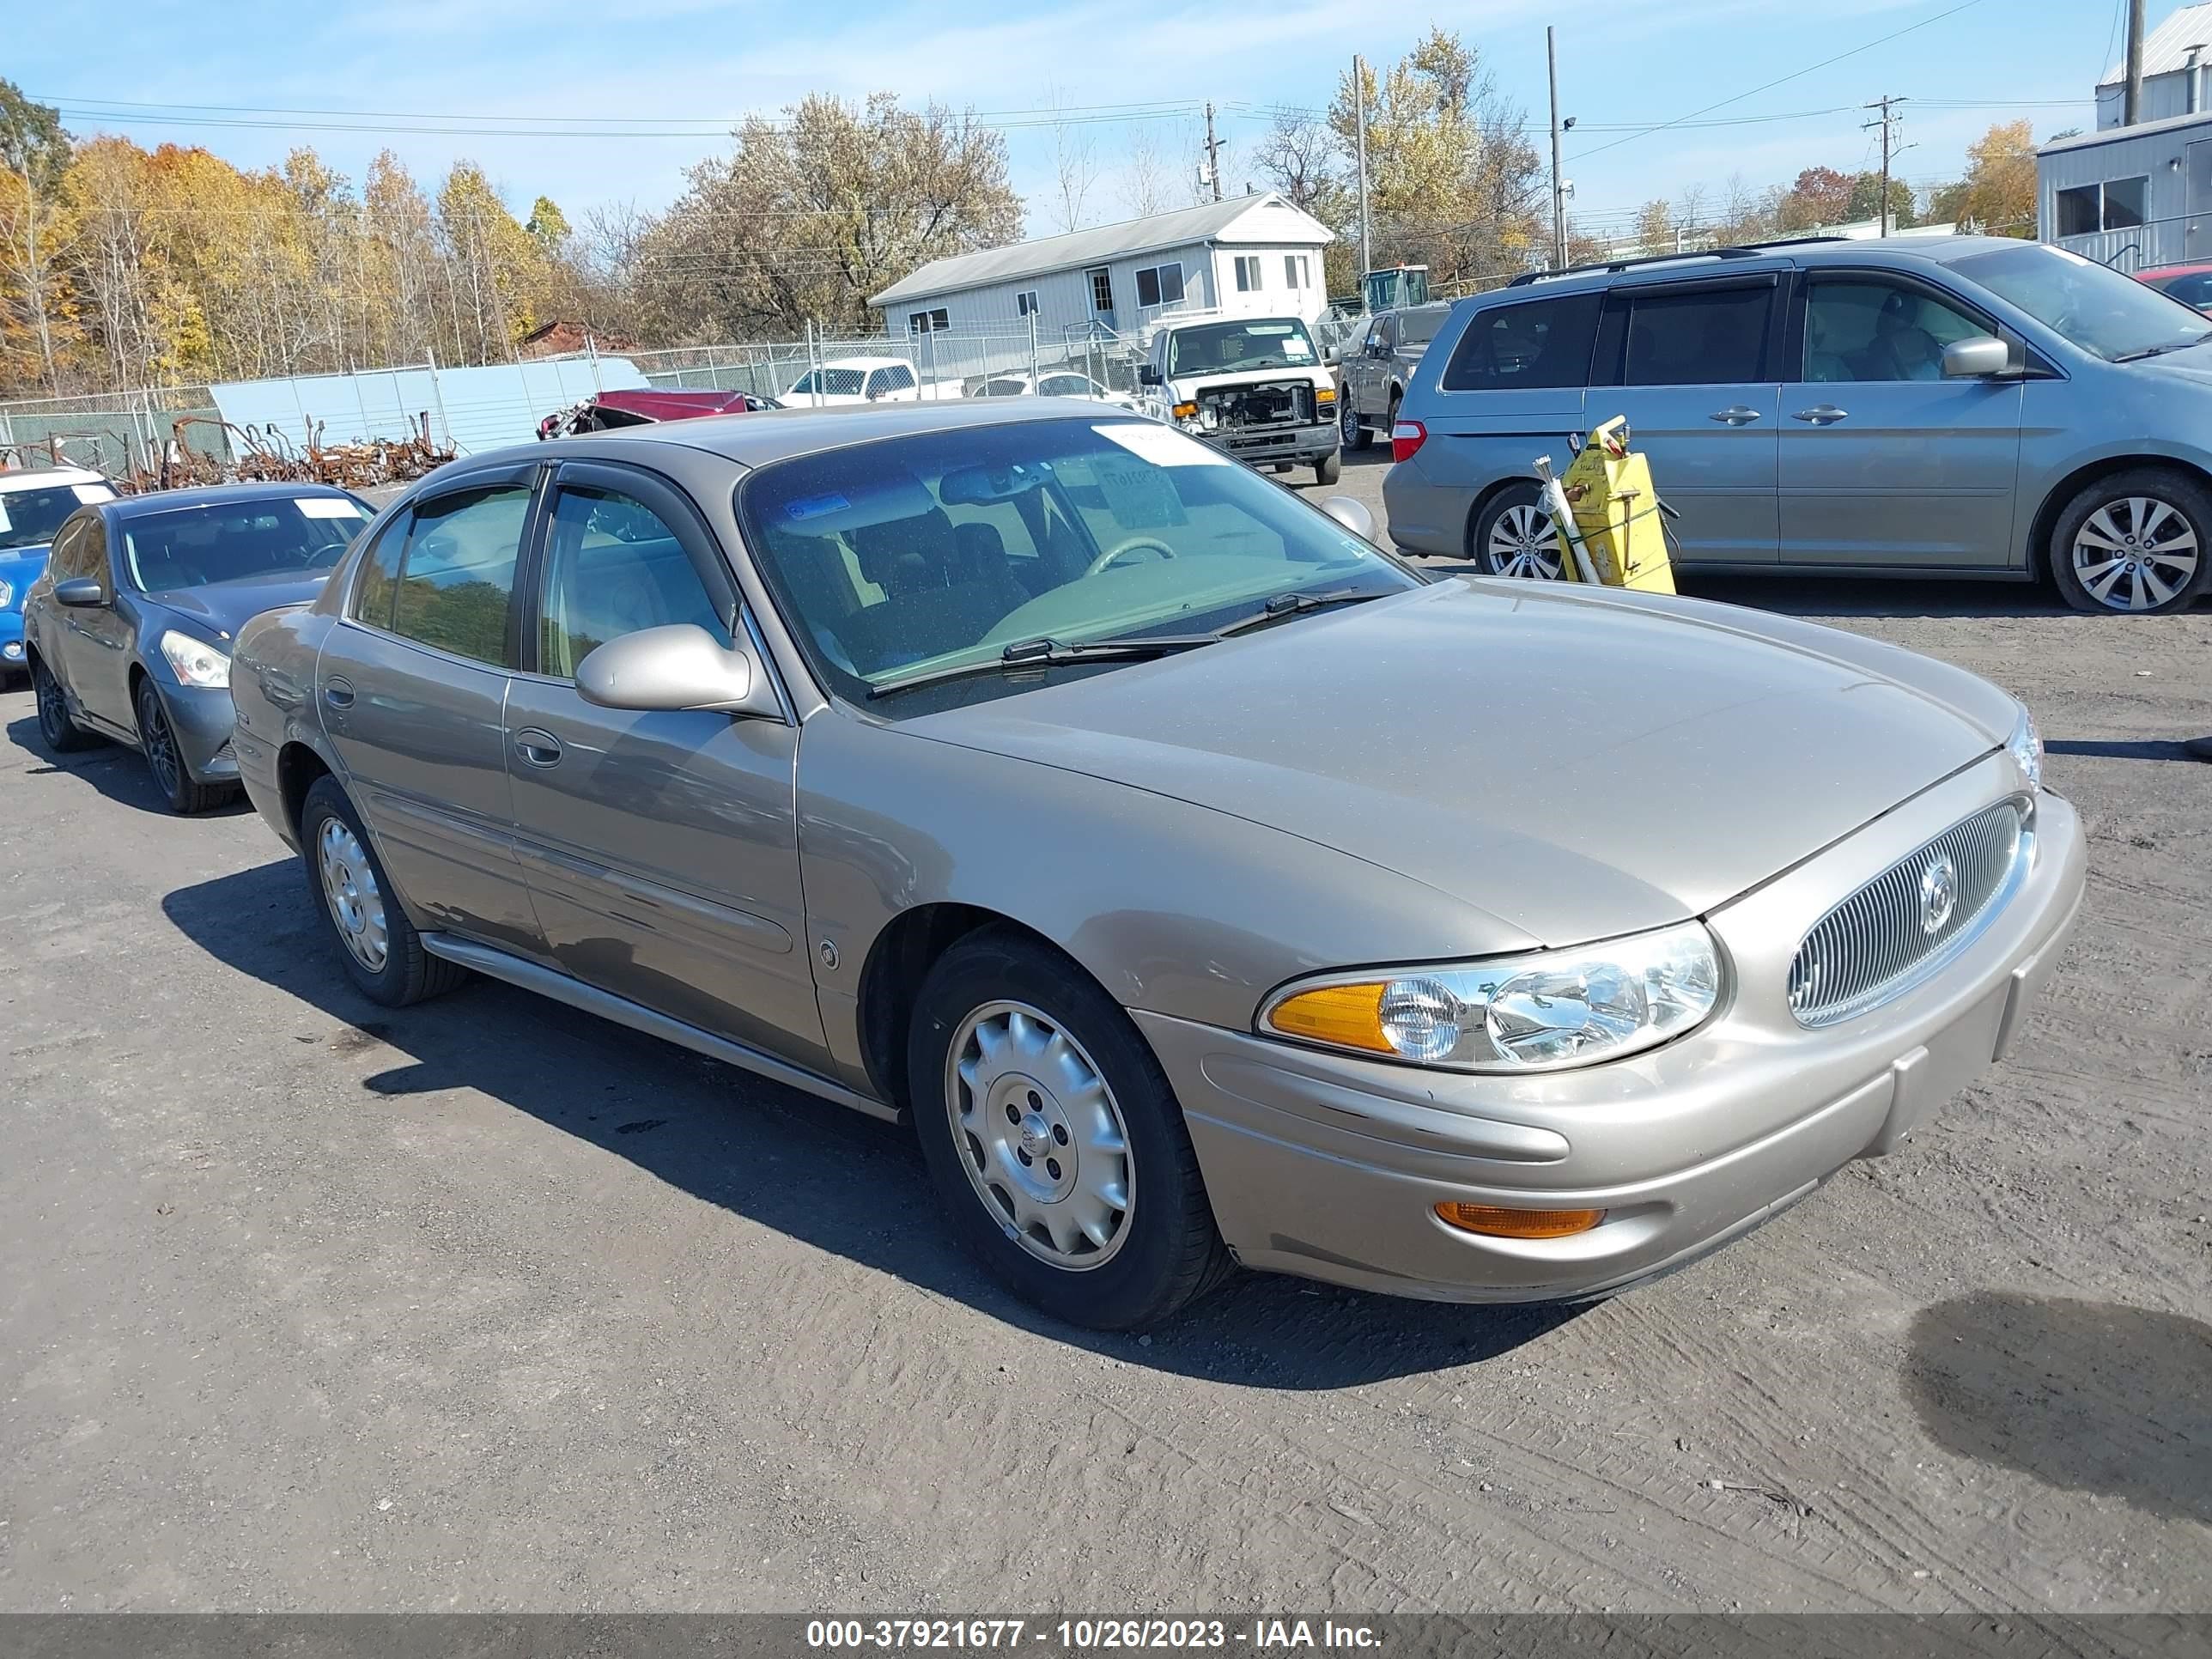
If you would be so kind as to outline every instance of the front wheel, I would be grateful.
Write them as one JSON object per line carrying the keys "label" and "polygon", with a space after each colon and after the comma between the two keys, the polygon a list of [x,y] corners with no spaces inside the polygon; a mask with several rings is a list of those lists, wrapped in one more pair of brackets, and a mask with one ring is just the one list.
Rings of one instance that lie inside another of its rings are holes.
{"label": "front wheel", "polygon": [[2157,467],[2118,472],[2081,490],[2059,514],[2047,555],[2055,585],[2069,605],[2080,611],[2150,614],[2185,609],[2204,590],[2212,571],[2212,493],[2189,476]]}
{"label": "front wheel", "polygon": [[49,750],[55,752],[68,752],[88,748],[100,740],[97,736],[78,726],[68,710],[66,695],[58,680],[42,659],[34,659],[31,671],[40,736]]}
{"label": "front wheel", "polygon": [[1340,392],[1339,417],[1340,441],[1343,447],[1357,452],[1367,450],[1374,441],[1374,434],[1360,420],[1347,389]]}
{"label": "front wheel", "polygon": [[205,784],[195,781],[190,774],[160,695],[149,679],[140,684],[136,710],[141,747],[155,784],[173,813],[187,815],[206,811],[230,799],[236,787],[228,783]]}
{"label": "front wheel", "polygon": [[1022,1298],[1057,1318],[1096,1329],[1129,1329],[1166,1319],[1224,1277],[1231,1263],[1216,1229],[1182,1112],[1165,1075],[1124,1012],[1072,963],[1021,935],[993,930],[961,940],[933,967],[918,997],[907,1054],[909,1102],[927,1163],[954,1232],[964,1247]]}
{"label": "front wheel", "polygon": [[1497,576],[1557,580],[1562,575],[1561,555],[1552,516],[1544,507],[1540,489],[1533,483],[1504,490],[1490,502],[1478,518],[1471,538],[1473,558],[1483,574]]}

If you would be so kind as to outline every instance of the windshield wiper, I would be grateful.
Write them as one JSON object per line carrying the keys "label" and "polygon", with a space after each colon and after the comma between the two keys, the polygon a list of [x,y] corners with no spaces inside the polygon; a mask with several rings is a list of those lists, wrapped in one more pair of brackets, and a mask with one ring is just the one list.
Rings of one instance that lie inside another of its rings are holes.
{"label": "windshield wiper", "polygon": [[1214,634],[1115,638],[1068,643],[1044,636],[1008,644],[997,658],[947,665],[872,687],[867,694],[872,700],[921,686],[969,678],[1012,673],[1079,662],[1147,659],[1212,643],[1219,637]]}
{"label": "windshield wiper", "polygon": [[1318,594],[1298,592],[1284,592],[1270,599],[1260,611],[1234,621],[1216,630],[1213,637],[1224,637],[1271,624],[1317,610],[1382,598],[1382,593],[1358,590],[1339,590]]}
{"label": "windshield wiper", "polygon": [[2120,355],[2112,359],[2112,362],[2122,363],[2140,361],[2181,349],[2212,343],[2212,330],[2191,340],[2160,344]]}

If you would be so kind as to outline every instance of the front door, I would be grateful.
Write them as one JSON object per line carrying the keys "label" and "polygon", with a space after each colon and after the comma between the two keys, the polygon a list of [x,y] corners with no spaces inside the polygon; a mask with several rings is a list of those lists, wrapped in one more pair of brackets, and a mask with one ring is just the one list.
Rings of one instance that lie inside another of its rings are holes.
{"label": "front door", "polygon": [[561,467],[533,591],[536,602],[526,672],[517,676],[507,705],[507,743],[519,848],[550,947],[562,967],[583,981],[817,1071],[830,1069],[805,934],[795,809],[796,723],[702,711],[634,712],[586,703],[574,685],[574,668],[599,644],[638,629],[692,623],[728,641],[736,595],[711,534],[687,499],[665,482],[629,468],[573,462]]}
{"label": "front door", "polygon": [[466,477],[386,525],[358,574],[343,622],[326,634],[317,672],[317,705],[353,801],[375,842],[386,873],[420,924],[542,957],[544,940],[513,848],[510,793],[506,772],[504,712],[513,657],[512,589],[534,497],[535,465]]}
{"label": "front door", "polygon": [[1780,441],[1782,560],[1798,564],[1991,568],[2011,562],[2024,389],[2021,380],[1947,380],[1942,374],[1942,350],[1957,339],[1997,333],[1997,324],[1929,285],[1882,273],[1812,275],[1804,291],[1802,350],[1784,390]]}
{"label": "front door", "polygon": [[1780,390],[1768,366],[1779,287],[1769,276],[1625,287],[1613,293],[1599,349],[1605,368],[1619,363],[1611,386],[1591,385],[1583,418],[1593,427],[1618,414],[1628,416],[1632,446],[1648,458],[1656,493],[1680,514],[1674,526],[1686,562],[1771,565],[1778,547],[1777,420]]}

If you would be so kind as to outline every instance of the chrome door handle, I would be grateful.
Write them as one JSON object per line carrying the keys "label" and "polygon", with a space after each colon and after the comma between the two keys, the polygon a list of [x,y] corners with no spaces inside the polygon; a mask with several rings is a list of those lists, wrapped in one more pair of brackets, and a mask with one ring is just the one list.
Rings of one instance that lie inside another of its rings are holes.
{"label": "chrome door handle", "polygon": [[1832,404],[1822,404],[1796,412],[1792,418],[1815,426],[1825,426],[1846,419],[1849,411]]}
{"label": "chrome door handle", "polygon": [[1739,404],[1711,413],[1709,417],[1712,421],[1733,426],[1747,425],[1761,418],[1761,411]]}
{"label": "chrome door handle", "polygon": [[551,733],[535,728],[526,728],[514,734],[514,745],[517,753],[526,763],[541,768],[549,768],[558,763],[563,754],[562,745]]}
{"label": "chrome door handle", "polygon": [[341,709],[351,708],[356,699],[356,694],[349,684],[343,680],[335,678],[325,684],[322,694],[325,701],[331,707]]}

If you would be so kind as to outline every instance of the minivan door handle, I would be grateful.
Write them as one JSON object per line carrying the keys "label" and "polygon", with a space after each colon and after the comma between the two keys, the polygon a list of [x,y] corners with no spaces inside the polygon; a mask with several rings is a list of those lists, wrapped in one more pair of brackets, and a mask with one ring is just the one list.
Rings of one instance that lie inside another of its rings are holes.
{"label": "minivan door handle", "polygon": [[1825,404],[1796,412],[1792,418],[1815,426],[1824,426],[1839,422],[1846,418],[1848,411],[1834,405]]}
{"label": "minivan door handle", "polygon": [[1708,417],[1712,421],[1733,426],[1747,425],[1761,418],[1761,411],[1744,405],[1739,404],[1713,413]]}
{"label": "minivan door handle", "polygon": [[540,768],[550,768],[558,763],[563,754],[562,745],[553,734],[538,728],[525,728],[514,733],[514,746],[520,757],[527,763]]}

